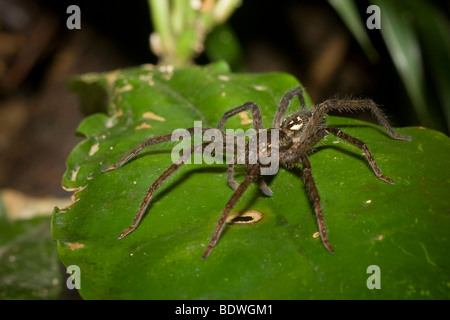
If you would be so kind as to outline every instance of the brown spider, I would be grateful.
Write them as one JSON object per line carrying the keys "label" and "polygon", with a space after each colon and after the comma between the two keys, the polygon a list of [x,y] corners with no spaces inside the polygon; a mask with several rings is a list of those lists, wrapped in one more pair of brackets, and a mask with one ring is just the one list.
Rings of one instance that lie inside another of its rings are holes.
{"label": "brown spider", "polygon": [[[334,253],[334,250],[328,240],[319,194],[312,176],[310,163],[307,157],[316,143],[330,133],[362,149],[372,170],[378,178],[393,185],[394,181],[382,174],[366,144],[334,127],[326,127],[325,116],[331,111],[358,111],[368,109],[386,129],[390,136],[394,139],[410,141],[410,137],[396,134],[389,125],[383,113],[371,99],[354,100],[343,100],[333,99],[327,100],[313,108],[306,108],[301,87],[297,87],[284,95],[280,102],[272,124],[272,130],[277,130],[279,137],[279,164],[288,170],[300,162],[302,166],[302,173],[306,188],[313,204],[320,236],[324,245],[329,252]],[[264,165],[258,160],[254,165],[246,162],[247,174],[242,183],[238,184],[233,177],[236,157],[234,161],[228,164],[227,179],[229,184],[235,191],[227,203],[215,229],[209,244],[203,255],[203,259],[207,258],[218,241],[225,225],[230,211],[253,180],[257,181],[262,192],[267,196],[271,196],[272,192],[263,179],[260,170]],[[185,154],[169,167],[150,187],[130,227],[123,231],[117,238],[121,239],[136,229],[156,189],[183,164],[192,153],[204,150],[211,142],[206,142],[193,146],[190,153]],[[231,117],[243,111],[251,109],[254,129],[258,132],[263,129],[261,113],[258,105],[252,102],[248,102],[243,105],[226,112],[222,117],[217,127],[225,138],[226,134],[223,130],[225,122]],[[113,170],[121,167],[145,147],[155,144],[170,141],[172,134],[150,138],[139,145],[116,164],[103,168],[102,172]],[[301,106],[300,110],[283,118],[291,99],[296,96],[299,98]],[[198,131],[193,128],[186,129],[191,135]],[[248,142],[245,157],[248,161]],[[271,145],[267,143],[267,148],[270,154]],[[208,129],[202,129],[204,133]]]}

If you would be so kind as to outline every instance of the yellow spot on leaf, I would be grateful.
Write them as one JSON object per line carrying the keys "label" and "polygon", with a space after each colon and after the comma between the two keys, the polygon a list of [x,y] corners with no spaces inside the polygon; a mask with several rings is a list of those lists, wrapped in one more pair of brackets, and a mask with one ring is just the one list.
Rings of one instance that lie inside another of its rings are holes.
{"label": "yellow spot on leaf", "polygon": [[148,111],[150,112],[146,112],[141,116],[146,119],[150,119],[158,121],[165,122],[166,120],[166,119],[162,117],[155,114],[155,113]]}
{"label": "yellow spot on leaf", "polygon": [[128,84],[124,86],[119,90],[122,92],[131,91],[133,88],[134,87],[130,84]]}
{"label": "yellow spot on leaf", "polygon": [[114,114],[113,117],[115,118],[119,117],[123,115],[123,111],[120,107]]}
{"label": "yellow spot on leaf", "polygon": [[381,234],[379,235],[374,239],[380,241],[385,237]]}
{"label": "yellow spot on leaf", "polygon": [[72,171],[71,180],[72,181],[76,181],[77,176],[80,169],[79,165],[77,168],[76,166],[76,169]]}
{"label": "yellow spot on leaf", "polygon": [[139,76],[139,80],[147,82],[150,86],[153,86],[154,84],[153,75],[151,74],[147,74],[149,75],[141,75]]}
{"label": "yellow spot on leaf", "polygon": [[91,148],[89,152],[89,156],[91,156],[95,154],[99,149],[99,143],[95,143],[97,144],[94,144]]}
{"label": "yellow spot on leaf", "polygon": [[106,128],[110,128],[114,126],[116,123],[117,122],[115,118],[108,118],[106,122],[105,121],[105,126]]}
{"label": "yellow spot on leaf", "polygon": [[152,126],[151,125],[144,122],[142,124],[138,125],[135,129],[135,130],[139,130],[143,129],[152,128]]}
{"label": "yellow spot on leaf", "polygon": [[115,81],[120,73],[120,71],[119,70],[116,70],[109,72],[105,74],[105,78],[109,86],[112,86]]}
{"label": "yellow spot on leaf", "polygon": [[80,243],[66,243],[67,247],[72,250],[72,251],[81,249],[85,247],[85,245]]}
{"label": "yellow spot on leaf", "polygon": [[258,85],[254,85],[253,88],[259,91],[263,91],[267,89],[265,86]]}
{"label": "yellow spot on leaf", "polygon": [[230,80],[229,76],[224,75],[220,75],[219,74],[218,79],[224,81],[228,81]]}

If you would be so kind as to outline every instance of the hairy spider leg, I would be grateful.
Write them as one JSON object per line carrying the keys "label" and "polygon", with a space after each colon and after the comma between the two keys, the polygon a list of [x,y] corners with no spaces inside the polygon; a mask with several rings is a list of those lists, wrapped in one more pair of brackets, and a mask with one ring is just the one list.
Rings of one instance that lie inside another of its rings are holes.
{"label": "hairy spider leg", "polygon": [[218,222],[208,246],[202,256],[203,260],[208,257],[218,241],[226,223],[226,220],[231,210],[255,177],[259,175],[260,167],[258,163],[254,165],[249,165],[249,170],[247,175],[243,182],[239,186],[227,203],[223,212]]}
{"label": "hairy spider leg", "polygon": [[[165,171],[157,179],[148,190],[130,227],[123,231],[118,238],[121,239],[137,228],[138,225],[151,200],[154,191],[188,159],[193,152],[198,152],[203,151],[206,146],[213,142],[211,141],[191,147],[190,152],[189,152],[181,157]],[[120,168],[132,159],[132,158],[146,147],[152,145],[169,141],[171,140],[172,134],[168,134],[162,136],[154,137],[147,140],[140,144],[122,158],[118,163],[104,168],[100,171],[106,172]],[[198,128],[193,127],[186,129],[191,135],[197,132]],[[202,128],[203,133],[209,128]]]}
{"label": "hairy spider leg", "polygon": [[229,186],[234,190],[237,190],[239,186],[239,184],[235,181],[234,176],[234,165],[236,164],[237,160],[237,158],[234,158],[234,162],[233,163],[229,163],[227,167],[227,178]]}
{"label": "hairy spider leg", "polygon": [[[309,161],[306,156],[300,154],[299,159],[302,165],[303,178],[310,198],[314,205],[314,209],[320,236],[325,247],[332,253],[335,252],[328,240],[326,230],[323,214],[323,212],[318,191],[311,173],[311,166]],[[322,129],[321,129],[315,134],[314,139],[310,142],[314,144],[325,136],[330,133],[341,139],[342,139],[354,145],[363,150],[370,166],[372,170],[379,179],[388,183],[394,184],[393,180],[383,175],[375,161],[370,151],[365,143],[343,132],[339,128],[327,127]]]}
{"label": "hairy spider leg", "polygon": [[324,129],[325,131],[330,133],[350,143],[363,150],[366,158],[372,170],[379,179],[386,182],[390,184],[394,184],[393,180],[387,177],[382,174],[371,153],[369,149],[365,143],[360,140],[349,135],[343,132],[337,128],[329,127]]}
{"label": "hairy spider leg", "polygon": [[[123,157],[120,161],[113,165],[102,168],[101,172],[106,172],[117,169],[121,167],[127,163],[137,154],[143,149],[148,146],[164,142],[170,141],[172,136],[172,134],[166,134],[168,135],[159,136],[151,138],[143,142],[137,146],[130,152]],[[191,128],[187,130],[194,129],[195,128]]]}
{"label": "hairy spider leg", "polygon": [[[227,172],[227,178],[229,185],[232,189],[236,191],[239,187],[239,183],[236,182],[234,178],[234,166],[237,162],[237,158],[234,158],[234,162],[229,164],[228,163]],[[260,189],[264,194],[265,195],[269,197],[273,196],[273,192],[268,186],[264,180],[262,176],[258,176],[258,184]]]}
{"label": "hairy spider leg", "polygon": [[343,132],[337,128],[329,127],[317,129],[318,124],[324,123],[324,118],[327,113],[332,110],[343,111],[348,111],[369,109],[393,139],[410,141],[411,137],[396,134],[390,126],[383,113],[372,100],[367,99],[359,100],[341,100],[331,99],[322,103],[313,111],[309,120],[302,132],[299,142],[293,152],[298,154],[298,158],[303,166],[303,173],[306,186],[311,199],[313,201],[320,235],[324,244],[328,251],[333,252],[333,250],[329,242],[328,242],[319,195],[313,178],[311,174],[309,162],[306,157],[307,152],[320,140],[326,135],[330,133],[354,145],[363,150],[366,158],[372,170],[378,178],[390,184],[394,184],[393,180],[383,175],[375,161],[369,149],[365,143]]}
{"label": "hairy spider leg", "polygon": [[300,103],[302,109],[306,109],[305,101],[304,100],[303,91],[302,87],[298,86],[285,94],[282,98],[273,120],[272,127],[275,128],[279,129],[280,128],[282,123],[283,117],[288,107],[291,100],[296,96],[298,96]]}
{"label": "hairy spider leg", "polygon": [[[170,141],[172,137],[172,134],[167,134],[161,136],[153,137],[143,142],[137,146],[130,152],[123,157],[120,161],[113,165],[103,168],[101,171],[102,173],[117,169],[129,162],[132,158],[146,147],[157,144]],[[197,132],[200,128],[202,132],[203,133],[211,128],[201,128],[192,127],[187,129],[191,136]]]}
{"label": "hairy spider leg", "polygon": [[314,205],[314,210],[319,231],[320,236],[323,243],[326,248],[330,253],[335,253],[333,248],[328,240],[327,232],[323,215],[323,211],[320,200],[319,194],[315,183],[311,173],[311,166],[309,161],[305,155],[300,156],[300,161],[302,165],[302,173],[309,196]]}
{"label": "hairy spider leg", "polygon": [[306,126],[302,135],[301,143],[316,130],[315,125],[329,112],[333,110],[339,111],[355,111],[370,110],[371,112],[382,126],[386,129],[391,138],[399,140],[411,141],[411,137],[396,134],[389,124],[384,114],[371,99],[351,100],[344,100],[330,99],[321,103],[313,113],[310,120]]}
{"label": "hairy spider leg", "polygon": [[[252,102],[249,102],[228,111],[223,115],[217,127],[218,129],[223,130],[225,124],[228,119],[233,116],[241,112],[251,109],[252,113],[253,126],[255,130],[259,130],[263,129],[262,118],[260,108],[256,103]],[[234,166],[238,160],[235,158],[233,163],[228,164],[227,171],[227,177],[228,183],[231,188],[236,191],[240,185],[234,180]],[[258,177],[258,182],[260,189],[266,196],[272,196],[273,194],[272,190],[268,186],[262,177]]]}
{"label": "hairy spider leg", "polygon": [[246,110],[251,109],[252,113],[253,126],[255,130],[259,130],[264,128],[263,127],[261,112],[259,107],[256,103],[252,102],[248,102],[240,106],[230,110],[223,114],[223,115],[217,127],[218,129],[223,130],[226,121],[231,117],[241,112]]}
{"label": "hairy spider leg", "polygon": [[205,147],[212,142],[207,142],[200,145],[192,146],[189,152],[185,154],[181,157],[159,176],[154,182],[148,190],[131,225],[121,233],[118,237],[118,239],[121,239],[136,229],[139,224],[141,219],[147,208],[150,202],[154,192],[165,182],[167,178],[171,176],[176,170],[180,168],[191,155],[194,152],[199,152],[203,151]]}

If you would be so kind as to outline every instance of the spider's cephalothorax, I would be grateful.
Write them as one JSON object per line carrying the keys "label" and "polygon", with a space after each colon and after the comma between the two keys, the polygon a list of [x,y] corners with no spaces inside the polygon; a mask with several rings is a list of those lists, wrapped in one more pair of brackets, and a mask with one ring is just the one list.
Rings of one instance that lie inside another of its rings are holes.
{"label": "spider's cephalothorax", "polygon": [[[368,162],[376,177],[388,183],[393,184],[393,180],[383,175],[365,143],[341,131],[335,127],[327,127],[325,117],[331,111],[350,111],[369,110],[385,128],[393,139],[411,141],[410,137],[396,134],[389,125],[383,113],[372,100],[367,99],[357,100],[341,100],[335,99],[327,100],[311,109],[306,108],[301,87],[296,87],[283,96],[273,120],[272,129],[268,131],[269,136],[274,129],[278,133],[279,141],[278,151],[279,155],[278,160],[280,165],[288,169],[298,164],[302,164],[302,174],[308,194],[313,205],[320,236],[324,245],[329,252],[335,252],[328,240],[319,194],[311,173],[311,166],[307,157],[317,142],[330,133],[362,149]],[[256,180],[262,192],[267,196],[274,194],[262,177],[261,170],[264,166],[259,160],[255,163],[246,162],[247,174],[244,180],[239,184],[234,179],[234,166],[237,162],[236,157],[228,166],[227,175],[228,183],[235,191],[227,203],[218,223],[208,246],[202,257],[207,258],[219,239],[231,210],[252,181]],[[130,227],[125,230],[119,235],[119,240],[136,229],[153,195],[154,191],[188,159],[192,153],[203,151],[212,141],[191,147],[191,152],[184,155],[169,167],[150,187]],[[226,139],[228,134],[223,129],[227,119],[243,111],[251,110],[254,129],[258,132],[263,129],[261,113],[258,105],[252,102],[248,102],[243,105],[226,112],[222,117],[217,127]],[[104,168],[102,172],[113,170],[122,166],[145,147],[155,144],[170,141],[171,134],[149,138],[121,159],[117,164]],[[283,119],[291,99],[296,96],[300,99],[301,109]],[[272,145],[269,143],[264,146],[258,145],[258,149],[262,148],[270,153]],[[188,132],[192,135],[195,130],[189,127]]]}
{"label": "spider's cephalothorax", "polygon": [[[310,141],[315,139],[315,135],[311,136],[304,142],[308,143],[301,143],[303,134],[304,134],[306,127],[313,114],[313,109],[308,109],[304,108],[288,116],[283,120],[279,129],[280,143],[280,164],[286,168],[289,168],[299,163],[299,156],[307,154],[310,150],[310,145],[314,144],[318,141]],[[325,125],[325,118],[321,117],[315,127],[315,129],[322,129]]]}
{"label": "spider's cephalothorax", "polygon": [[[280,129],[281,130],[288,135],[291,139],[299,141],[300,137],[305,129],[305,125],[309,122],[313,113],[313,109],[302,109],[286,117],[281,124]],[[325,127],[325,119],[323,116],[317,124],[317,127]]]}

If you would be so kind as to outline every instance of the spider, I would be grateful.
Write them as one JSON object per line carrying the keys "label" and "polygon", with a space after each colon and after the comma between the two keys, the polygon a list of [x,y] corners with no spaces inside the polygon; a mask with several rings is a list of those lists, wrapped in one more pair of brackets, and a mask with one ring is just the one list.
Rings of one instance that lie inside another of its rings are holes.
{"label": "spider", "polygon": [[[325,118],[330,111],[355,111],[370,110],[380,123],[387,131],[391,138],[399,140],[411,141],[410,137],[396,134],[390,126],[383,113],[371,99],[349,100],[329,99],[312,108],[306,108],[302,87],[296,87],[282,97],[274,117],[271,130],[278,130],[279,142],[278,149],[279,155],[278,159],[281,166],[289,170],[301,163],[302,169],[302,177],[313,206],[319,233],[323,244],[330,253],[334,253],[334,250],[328,239],[319,193],[312,175],[308,155],[312,153],[314,145],[330,133],[335,136],[350,143],[363,150],[369,165],[376,177],[390,184],[394,184],[393,180],[383,175],[366,144],[362,141],[347,134],[335,127],[326,126]],[[234,179],[234,166],[236,162],[236,158],[228,164],[227,173],[227,178],[229,186],[234,189],[234,193],[226,204],[211,238],[208,246],[202,255],[203,259],[207,258],[217,243],[223,230],[230,212],[252,181],[257,181],[260,189],[265,196],[272,196],[273,192],[262,178],[260,171],[263,166],[259,160],[255,164],[245,163],[247,174],[243,181],[239,184]],[[136,229],[151,200],[155,190],[161,186],[165,180],[184,164],[190,153],[181,157],[157,178],[148,190],[131,225],[117,237],[121,239]],[[227,119],[243,111],[250,110],[252,114],[253,126],[255,130],[263,130],[261,112],[259,106],[253,102],[248,102],[226,112],[221,118],[217,127],[224,136],[227,136],[223,129]],[[171,134],[151,138],[143,142],[126,155],[116,164],[103,168],[102,172],[114,170],[123,166],[145,147],[171,140]],[[300,102],[301,109],[283,118],[290,102],[296,95]],[[203,150],[210,142],[205,142],[201,144],[191,147],[191,153]],[[195,128],[189,128],[188,131],[191,135],[195,133]],[[271,144],[267,144],[266,148],[271,152]],[[247,142],[246,156],[248,160],[248,144]]]}

